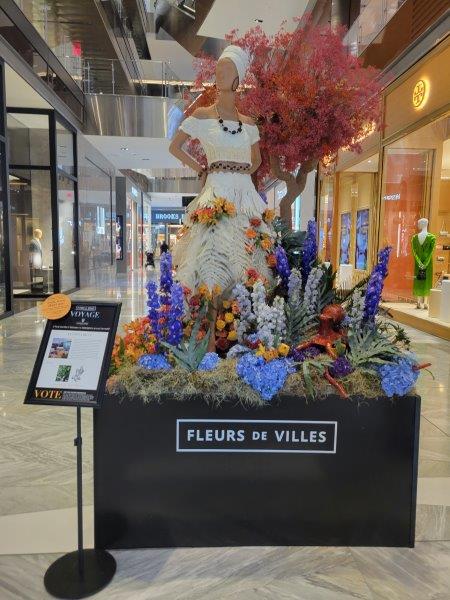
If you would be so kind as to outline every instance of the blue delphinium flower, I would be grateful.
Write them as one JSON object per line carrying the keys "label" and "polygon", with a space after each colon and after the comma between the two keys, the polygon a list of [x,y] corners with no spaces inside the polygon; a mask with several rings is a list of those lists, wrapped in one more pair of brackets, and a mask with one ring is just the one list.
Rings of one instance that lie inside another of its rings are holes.
{"label": "blue delphinium flower", "polygon": [[278,274],[281,278],[283,285],[287,288],[289,283],[289,279],[291,272],[286,252],[282,246],[278,246],[275,250],[276,264],[276,269]]}
{"label": "blue delphinium flower", "polygon": [[216,368],[220,360],[220,358],[217,353],[213,352],[209,352],[205,354],[197,369],[200,371],[210,371]]}
{"label": "blue delphinium flower", "polygon": [[160,264],[160,291],[162,295],[167,296],[170,294],[171,288],[173,284],[172,269],[172,257],[169,252],[161,253]]}
{"label": "blue delphinium flower", "polygon": [[152,331],[158,341],[160,332],[159,323],[159,315],[160,303],[157,284],[152,281],[147,284],[147,289],[148,299],[147,303],[148,311],[148,315]]}
{"label": "blue delphinium flower", "polygon": [[395,395],[400,396],[404,395],[410,391],[415,384],[419,375],[419,371],[413,367],[417,364],[411,357],[402,357],[394,362],[384,364],[378,367],[378,371],[380,376],[382,388],[389,398]]}
{"label": "blue delphinium flower", "polygon": [[170,304],[170,308],[168,313],[166,341],[175,346],[179,344],[183,336],[183,327],[182,323],[183,311],[183,304],[184,298],[182,285],[175,283],[171,287]]}
{"label": "blue delphinium flower", "polygon": [[144,368],[151,370],[170,370],[172,367],[165,356],[161,354],[147,354],[142,356],[138,360],[138,365]]}
{"label": "blue delphinium flower", "polygon": [[317,260],[318,247],[317,246],[317,229],[315,220],[309,220],[307,227],[307,234],[302,246],[301,257],[301,271],[303,279],[306,282],[310,272]]}
{"label": "blue delphinium flower", "polygon": [[284,386],[286,379],[289,373],[293,372],[293,367],[290,361],[284,358],[271,361],[266,363],[263,357],[250,353],[246,353],[239,360],[236,367],[236,372],[241,379],[259,393],[264,400],[270,401],[275,394]]}
{"label": "blue delphinium flower", "polygon": [[388,264],[390,253],[392,248],[388,246],[382,249],[378,254],[378,262],[373,268],[368,282],[365,296],[364,313],[364,320],[369,323],[373,322],[378,311],[385,279],[388,272]]}

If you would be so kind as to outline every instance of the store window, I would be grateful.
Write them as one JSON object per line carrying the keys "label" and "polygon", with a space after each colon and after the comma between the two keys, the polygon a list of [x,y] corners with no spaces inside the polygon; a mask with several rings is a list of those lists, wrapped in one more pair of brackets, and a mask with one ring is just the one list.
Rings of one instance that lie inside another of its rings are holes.
{"label": "store window", "polygon": [[50,170],[17,169],[11,166],[9,176],[11,212],[11,231],[13,294],[18,295],[33,295],[50,294],[54,292],[53,273],[53,253],[51,209],[51,191]]}
{"label": "store window", "polygon": [[376,182],[378,166],[378,156],[375,155],[339,174],[339,196],[338,241],[337,257],[339,265],[346,265],[346,275],[351,274],[354,283],[366,275],[371,265],[371,257],[370,248],[376,190]]}
{"label": "store window", "polygon": [[[78,287],[77,254],[78,250],[77,185],[74,144],[75,134],[60,122],[53,111],[12,109],[7,116],[10,156],[10,167],[9,176],[11,203],[11,221],[12,251],[11,262],[14,295],[41,296],[61,291],[66,292]],[[51,156],[56,158],[52,163]]]}
{"label": "store window", "polygon": [[7,216],[8,196],[8,190],[7,171],[8,173],[6,150],[5,125],[5,110],[4,83],[4,64],[0,59],[0,317],[6,313],[11,309],[11,296],[9,266],[9,245]]}
{"label": "store window", "polygon": [[415,265],[412,250],[412,238],[418,231],[418,219],[425,218],[429,220],[428,231],[436,237],[436,245],[432,255],[433,270],[431,283],[434,288],[439,287],[442,279],[447,277],[450,272],[450,118],[445,117],[415,131],[386,146],[384,153],[384,170],[381,203],[380,247],[387,244],[392,246],[389,275],[386,281],[384,294],[386,301],[416,301],[413,291],[415,272]]}
{"label": "store window", "polygon": [[327,262],[332,262],[332,253],[333,231],[332,227],[333,223],[334,193],[334,177],[328,176],[330,177],[324,177],[321,182],[319,202],[319,256],[322,261]]}

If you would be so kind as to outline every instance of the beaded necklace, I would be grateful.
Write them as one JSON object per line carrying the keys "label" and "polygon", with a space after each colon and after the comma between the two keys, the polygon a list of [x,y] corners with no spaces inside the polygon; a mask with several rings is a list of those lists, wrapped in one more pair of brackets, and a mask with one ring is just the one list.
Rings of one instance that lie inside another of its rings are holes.
{"label": "beaded necklace", "polygon": [[[225,125],[224,126],[224,121],[220,116],[217,105],[218,104],[214,104],[215,108],[218,118],[219,123],[223,131],[230,134],[234,135],[242,132],[242,121],[238,119],[238,128],[235,130],[230,129],[230,128]],[[238,118],[239,116],[236,110]]]}

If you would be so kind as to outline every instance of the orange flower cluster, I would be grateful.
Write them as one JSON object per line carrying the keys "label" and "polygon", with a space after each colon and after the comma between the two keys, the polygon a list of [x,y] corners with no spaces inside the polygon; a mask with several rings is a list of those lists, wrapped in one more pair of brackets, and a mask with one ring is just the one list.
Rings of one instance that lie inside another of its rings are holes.
{"label": "orange flower cluster", "polygon": [[267,348],[262,344],[260,344],[256,353],[257,356],[262,356],[266,362],[269,362],[276,359],[280,357],[286,357],[290,351],[290,347],[284,343],[280,343],[277,348]]}
{"label": "orange flower cluster", "polygon": [[234,217],[236,214],[236,208],[234,204],[224,198],[220,197],[214,200],[212,206],[208,206],[197,209],[190,214],[190,218],[193,223],[201,223],[208,226],[216,224],[222,217]]}
{"label": "orange flower cluster", "polygon": [[256,269],[251,268],[246,271],[246,273],[247,279],[245,283],[246,288],[247,287],[252,287],[257,281],[261,281],[265,284],[267,282],[266,278],[261,275]]}
{"label": "orange flower cluster", "polygon": [[224,300],[222,304],[222,309],[218,315],[216,322],[215,332],[216,338],[216,348],[220,351],[225,351],[229,349],[233,342],[237,341],[237,332],[235,328],[235,318],[239,311],[239,307],[235,301],[228,300]]}
{"label": "orange flower cluster", "polygon": [[[260,231],[257,229],[261,226],[262,222],[261,218],[257,217],[253,217],[249,219],[250,226],[245,230],[245,236],[250,241],[246,243],[246,250],[249,254],[253,254],[256,247],[260,247],[266,252],[271,251],[273,244],[273,240],[269,233]],[[274,212],[267,209],[263,214],[263,220],[267,212],[272,213]]]}
{"label": "orange flower cluster", "polygon": [[132,364],[136,363],[141,356],[145,354],[151,354],[156,352],[156,337],[153,335],[148,317],[142,317],[122,326],[125,333],[123,338],[118,335],[116,337],[112,353],[112,367],[116,369],[127,362]]}

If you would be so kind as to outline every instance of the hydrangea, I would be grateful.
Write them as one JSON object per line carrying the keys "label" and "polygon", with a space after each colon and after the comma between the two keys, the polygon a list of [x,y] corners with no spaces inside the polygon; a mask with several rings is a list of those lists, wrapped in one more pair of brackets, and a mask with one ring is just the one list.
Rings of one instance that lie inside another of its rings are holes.
{"label": "hydrangea", "polygon": [[313,267],[310,272],[306,283],[304,297],[304,304],[306,307],[308,315],[315,315],[318,313],[319,295],[320,286],[324,271],[319,267]]}
{"label": "hydrangea", "polygon": [[302,246],[301,259],[301,271],[303,279],[306,281],[317,259],[317,254],[318,250],[317,243],[317,229],[315,220],[309,220],[307,227],[307,234]]}
{"label": "hydrangea", "polygon": [[210,371],[216,368],[220,359],[217,353],[213,352],[209,352],[205,354],[197,369],[200,371]]}
{"label": "hydrangea", "polygon": [[292,349],[290,355],[292,359],[296,362],[302,362],[305,360],[314,358],[321,354],[321,350],[316,346],[311,346],[304,349],[299,350],[296,348]]}
{"label": "hydrangea", "polygon": [[417,364],[411,357],[405,357],[400,358],[394,362],[384,364],[378,367],[378,371],[380,376],[382,388],[388,397],[393,397],[394,395],[401,396],[407,394],[415,384],[419,375],[419,371],[413,367]]}
{"label": "hydrangea", "polygon": [[138,365],[144,368],[151,370],[170,370],[172,367],[165,356],[161,354],[147,354],[142,356],[138,360]]}
{"label": "hydrangea", "polygon": [[348,358],[344,356],[340,356],[333,361],[329,368],[329,372],[331,376],[338,379],[346,376],[353,372],[353,368],[351,363]]}
{"label": "hydrangea", "polygon": [[276,264],[276,268],[277,272],[280,277],[283,284],[286,288],[288,287],[289,279],[291,272],[286,252],[280,244],[275,250]]}
{"label": "hydrangea", "polygon": [[170,303],[170,308],[168,313],[166,341],[176,347],[181,341],[183,337],[183,328],[182,319],[184,312],[183,308],[184,298],[183,289],[181,285],[182,284],[174,283],[171,288]]}
{"label": "hydrangea", "polygon": [[269,401],[284,385],[287,377],[293,370],[291,363],[285,358],[273,360],[267,363],[261,356],[257,356],[251,353],[245,353],[239,360],[236,367],[237,374],[242,379],[256,391],[257,391],[264,400]]}
{"label": "hydrangea", "polygon": [[388,272],[388,264],[390,253],[392,248],[388,246],[378,252],[378,262],[372,270],[367,286],[365,297],[364,316],[364,320],[368,322],[373,322],[378,311],[385,279]]}

